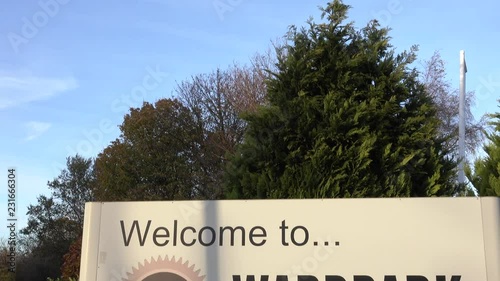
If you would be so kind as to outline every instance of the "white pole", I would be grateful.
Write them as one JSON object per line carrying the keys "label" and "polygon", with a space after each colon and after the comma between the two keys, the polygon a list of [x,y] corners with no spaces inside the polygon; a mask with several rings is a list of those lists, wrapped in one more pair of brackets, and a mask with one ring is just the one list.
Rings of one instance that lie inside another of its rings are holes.
{"label": "white pole", "polygon": [[465,59],[465,53],[462,49],[460,52],[460,88],[459,93],[460,91],[459,102],[459,161],[458,182],[461,184],[465,184],[464,161],[465,163],[465,101],[466,75],[467,69]]}

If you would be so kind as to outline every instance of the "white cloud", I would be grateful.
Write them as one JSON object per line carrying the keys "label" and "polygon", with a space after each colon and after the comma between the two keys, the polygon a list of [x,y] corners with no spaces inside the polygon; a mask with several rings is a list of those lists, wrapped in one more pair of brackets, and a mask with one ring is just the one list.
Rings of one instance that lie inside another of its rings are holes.
{"label": "white cloud", "polygon": [[12,75],[0,73],[0,110],[17,106],[21,104],[42,100],[45,100],[62,93],[77,88],[78,86],[77,82],[73,77],[65,78],[49,78],[37,77],[30,75]]}
{"label": "white cloud", "polygon": [[32,121],[34,122],[29,122],[25,124],[25,126],[28,130],[28,135],[25,139],[26,141],[30,141],[36,139],[48,130],[49,130],[52,125],[49,123],[42,122],[38,122]]}

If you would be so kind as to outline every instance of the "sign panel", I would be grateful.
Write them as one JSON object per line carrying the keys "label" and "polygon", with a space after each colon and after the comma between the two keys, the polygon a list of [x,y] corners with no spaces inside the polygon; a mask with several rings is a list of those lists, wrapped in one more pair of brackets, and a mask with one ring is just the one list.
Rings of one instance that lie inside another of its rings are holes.
{"label": "sign panel", "polygon": [[401,199],[336,199],[221,201],[201,201],[103,202],[86,204],[80,280],[125,281],[203,281],[445,281],[500,281],[500,198],[405,198]]}

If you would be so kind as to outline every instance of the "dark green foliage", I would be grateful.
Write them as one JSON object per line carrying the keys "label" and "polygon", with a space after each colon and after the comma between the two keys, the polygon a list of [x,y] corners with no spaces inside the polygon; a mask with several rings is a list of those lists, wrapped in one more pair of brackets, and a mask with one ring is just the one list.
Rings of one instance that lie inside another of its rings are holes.
{"label": "dark green foliage", "polygon": [[10,262],[9,264],[10,257],[8,256],[10,253],[10,247],[15,246],[10,244],[8,239],[2,239],[4,238],[0,239],[0,280],[5,281],[16,281],[15,279],[16,275],[15,273],[10,271]]}
{"label": "dark green foliage", "polygon": [[483,146],[486,156],[475,161],[474,166],[474,172],[467,171],[467,175],[469,179],[478,192],[480,196],[500,196],[500,112],[488,116],[493,119],[490,123],[495,130],[491,133],[486,135],[489,142]]}
{"label": "dark green foliage", "polygon": [[61,267],[63,263],[63,257],[68,251],[71,244],[82,234],[84,203],[93,199],[93,186],[95,182],[93,160],[77,156],[67,158],[67,168],[61,171],[60,175],[47,185],[53,191],[50,197],[42,195],[38,197],[37,205],[29,205],[27,214],[28,218],[27,226],[20,231],[21,254],[18,263],[17,280],[41,280],[45,281],[47,277],[55,278],[61,276]]}
{"label": "dark green foliage", "polygon": [[93,192],[96,183],[94,169],[94,163],[93,159],[87,159],[77,155],[76,156],[67,158],[67,169],[62,170],[60,175],[52,181],[48,182],[48,186],[53,192],[53,197],[58,199],[59,204],[61,204],[65,216],[83,226],[84,210],[84,206],[85,202],[93,201],[94,197]]}
{"label": "dark green foliage", "polygon": [[255,114],[247,116],[248,130],[245,139],[228,168],[227,177],[227,193],[229,198],[290,198],[436,196],[451,195],[457,192],[453,177],[456,162],[446,157],[442,139],[438,139],[437,132],[439,125],[434,104],[417,77],[417,72],[408,68],[415,59],[415,49],[397,55],[389,43],[388,30],[381,28],[373,21],[361,30],[355,30],[352,23],[345,23],[349,6],[335,0],[322,10],[327,22],[318,24],[308,21],[308,28],[299,29],[291,27],[288,36],[289,42],[282,51],[287,54],[279,59],[277,74],[269,81],[268,96],[271,105],[262,108]]}
{"label": "dark green foliage", "polygon": [[60,276],[60,270],[63,263],[63,255],[67,252],[72,241],[74,241],[81,232],[81,226],[76,222],[64,216],[64,210],[54,199],[42,195],[38,197],[38,204],[30,206],[27,214],[29,217],[27,227],[21,230],[22,239],[31,240],[32,242],[27,252],[19,262],[18,274],[19,280],[45,280],[46,277],[55,277]]}
{"label": "dark green foliage", "polygon": [[[53,198],[49,198],[42,195],[38,197],[38,204],[29,206],[27,215],[29,216],[27,227],[21,230],[21,234],[32,237],[35,242],[35,247],[31,249],[30,259],[30,263],[39,267],[37,276],[42,277],[58,277],[61,273],[60,269],[63,263],[63,256],[68,250],[71,243],[78,238],[81,232],[81,226],[75,221],[70,220],[69,218],[64,216],[64,209]],[[21,271],[33,271],[34,268],[26,267]]]}

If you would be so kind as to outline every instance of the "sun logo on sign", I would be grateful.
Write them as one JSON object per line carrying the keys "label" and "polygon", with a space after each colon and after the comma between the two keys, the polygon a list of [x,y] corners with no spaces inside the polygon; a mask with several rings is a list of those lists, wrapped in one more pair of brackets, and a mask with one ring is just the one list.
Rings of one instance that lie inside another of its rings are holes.
{"label": "sun logo on sign", "polygon": [[206,276],[200,276],[200,269],[195,271],[195,266],[194,264],[190,266],[188,261],[183,261],[181,257],[177,262],[174,256],[170,258],[166,255],[164,259],[160,256],[155,260],[152,256],[151,260],[144,259],[144,263],[139,263],[137,267],[133,267],[131,272],[127,272],[127,278],[121,279],[124,281],[203,281]]}

